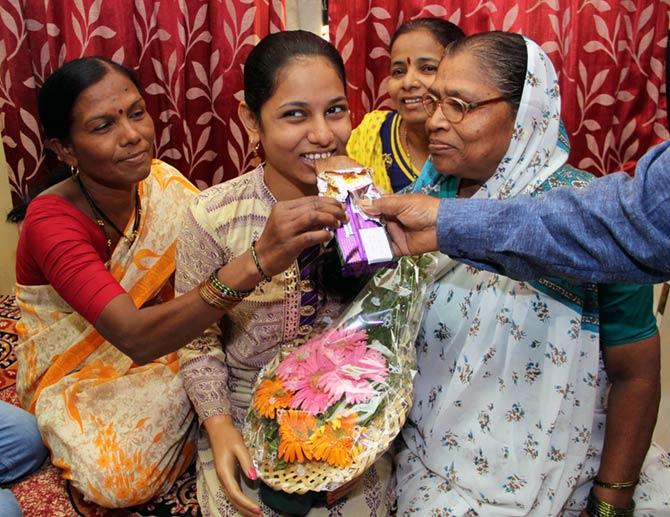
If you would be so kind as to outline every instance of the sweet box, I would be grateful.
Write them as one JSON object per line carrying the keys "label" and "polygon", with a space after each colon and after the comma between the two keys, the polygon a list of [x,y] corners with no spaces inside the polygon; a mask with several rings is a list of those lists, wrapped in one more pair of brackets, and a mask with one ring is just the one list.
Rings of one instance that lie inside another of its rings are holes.
{"label": "sweet box", "polygon": [[358,200],[379,198],[381,194],[372,181],[371,171],[345,156],[336,156],[323,160],[316,160],[317,184],[320,195],[332,197],[344,203],[349,222],[336,230],[335,234],[338,250],[343,262],[343,274],[350,276],[360,276],[383,267],[394,267],[395,262],[387,233],[380,219],[365,214],[357,205]]}

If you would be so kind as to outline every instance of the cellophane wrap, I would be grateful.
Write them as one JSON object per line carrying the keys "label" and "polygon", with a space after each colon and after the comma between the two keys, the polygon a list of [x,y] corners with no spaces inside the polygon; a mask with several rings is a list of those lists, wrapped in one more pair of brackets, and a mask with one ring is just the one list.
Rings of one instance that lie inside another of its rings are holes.
{"label": "cellophane wrap", "polygon": [[243,431],[245,441],[261,479],[272,488],[291,493],[304,493],[308,491],[331,491],[358,476],[386,451],[404,423],[412,402],[412,383],[416,365],[415,342],[425,307],[426,290],[433,280],[437,265],[437,254],[426,254],[421,256],[400,258],[396,268],[379,270],[337,320],[313,334],[307,342],[283,345],[281,352],[259,373]]}
{"label": "cellophane wrap", "polygon": [[343,276],[360,276],[383,268],[395,266],[392,248],[382,220],[377,217],[368,215],[357,206],[358,201],[378,199],[382,194],[373,182],[371,169],[358,164],[346,156],[335,156],[330,158],[316,161],[317,175],[317,186],[319,195],[336,199],[345,205],[348,222],[335,230],[335,240],[343,264],[342,269]]}

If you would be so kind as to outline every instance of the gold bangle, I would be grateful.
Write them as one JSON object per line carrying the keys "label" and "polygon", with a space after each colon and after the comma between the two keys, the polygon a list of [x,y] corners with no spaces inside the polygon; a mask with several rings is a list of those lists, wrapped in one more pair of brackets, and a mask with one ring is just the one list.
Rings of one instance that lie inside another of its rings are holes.
{"label": "gold bangle", "polygon": [[634,513],[635,505],[633,501],[631,501],[631,505],[627,508],[617,508],[613,505],[597,498],[592,488],[588,496],[585,511],[591,517],[633,517]]}
{"label": "gold bangle", "polygon": [[231,309],[237,305],[242,299],[227,297],[223,295],[213,287],[209,281],[203,281],[199,287],[199,295],[207,304],[218,310],[226,311]]}
{"label": "gold bangle", "polygon": [[272,281],[272,277],[268,276],[263,269],[259,261],[256,249],[256,240],[252,240],[250,248],[251,255],[257,269],[263,281],[268,282]]}
{"label": "gold bangle", "polygon": [[211,284],[211,282],[207,282],[204,288],[210,298],[217,300],[220,305],[229,306],[233,306],[238,304],[242,299],[242,298],[228,296],[220,291]]}
{"label": "gold bangle", "polygon": [[629,482],[622,482],[610,483],[604,482],[600,480],[596,477],[593,481],[594,485],[600,487],[610,489],[615,489],[620,490],[634,487],[639,483],[639,478]]}
{"label": "gold bangle", "polygon": [[209,278],[201,283],[199,287],[199,295],[206,303],[218,310],[228,311],[253,292],[253,290],[237,290],[229,287],[224,284],[218,279],[217,272],[213,272]]}
{"label": "gold bangle", "polygon": [[222,283],[219,279],[216,271],[210,276],[209,281],[213,287],[222,293],[226,296],[237,299],[241,300],[253,293],[254,289],[246,290],[240,290],[234,289]]}

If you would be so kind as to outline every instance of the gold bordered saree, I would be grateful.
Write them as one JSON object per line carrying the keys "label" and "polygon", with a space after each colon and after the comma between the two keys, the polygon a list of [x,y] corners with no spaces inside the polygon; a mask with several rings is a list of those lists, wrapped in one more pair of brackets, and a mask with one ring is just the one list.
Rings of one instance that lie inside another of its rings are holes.
{"label": "gold bordered saree", "polygon": [[[105,507],[123,507],[141,503],[168,489],[188,465],[193,455],[194,413],[181,381],[177,353],[171,353],[143,366],[136,366],[131,359],[103,338],[90,323],[72,309],[50,285],[25,286],[16,285],[17,302],[23,314],[18,328],[23,338],[16,350],[18,362],[17,389],[22,405],[34,413],[44,440],[50,449],[53,464],[62,469],[65,477],[89,499]],[[153,160],[151,174],[139,186],[143,215],[137,238],[131,245],[121,238],[112,255],[108,268],[140,308],[148,302],[174,297],[171,279],[174,272],[176,241],[183,214],[197,191],[178,171],[163,162]]]}

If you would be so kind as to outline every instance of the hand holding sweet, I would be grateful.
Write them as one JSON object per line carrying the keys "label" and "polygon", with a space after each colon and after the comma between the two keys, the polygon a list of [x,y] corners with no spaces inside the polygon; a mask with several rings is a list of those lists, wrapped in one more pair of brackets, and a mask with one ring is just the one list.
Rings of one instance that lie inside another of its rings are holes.
{"label": "hand holding sweet", "polygon": [[271,277],[284,271],[290,266],[304,249],[329,241],[332,237],[332,232],[324,228],[336,228],[347,221],[343,205],[334,199],[315,196],[310,196],[292,200],[279,202],[273,207],[263,232],[255,246],[258,259],[264,273]]}
{"label": "hand holding sweet", "polygon": [[437,218],[440,202],[438,198],[420,194],[397,194],[387,196],[371,201],[365,201],[359,202],[359,206],[370,215],[380,215],[385,218],[387,230],[391,237],[395,255],[415,255],[438,250],[437,233]]}

